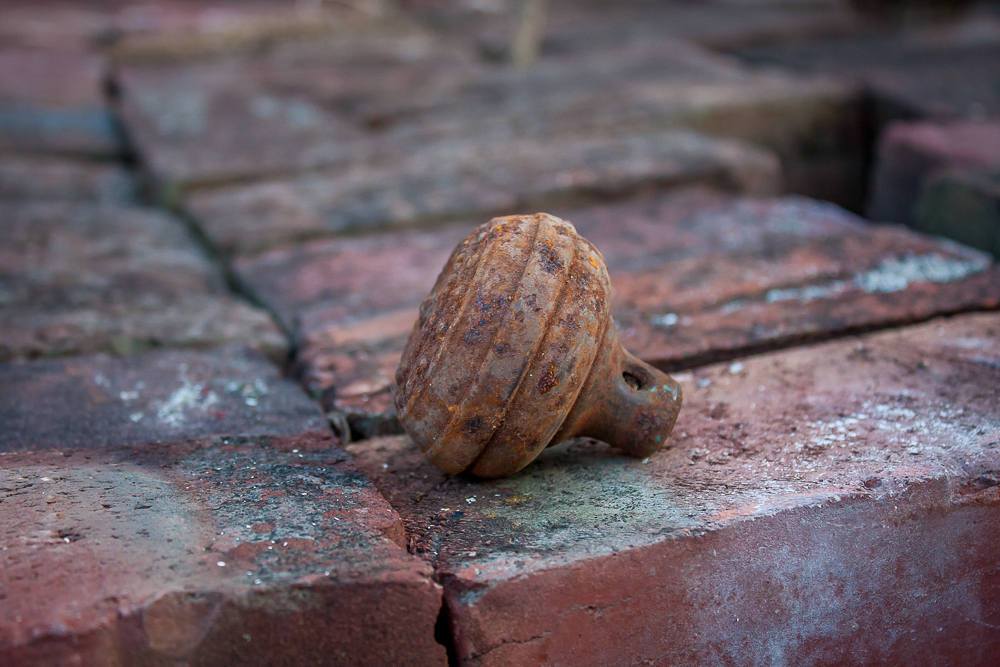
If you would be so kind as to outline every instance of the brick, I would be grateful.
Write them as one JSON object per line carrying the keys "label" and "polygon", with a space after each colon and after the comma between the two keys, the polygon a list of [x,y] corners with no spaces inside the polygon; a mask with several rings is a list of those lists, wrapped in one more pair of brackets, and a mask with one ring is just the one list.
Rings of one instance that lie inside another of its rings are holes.
{"label": "brick", "polygon": [[0,151],[12,151],[69,154],[91,157],[106,157],[119,155],[121,148],[118,129],[103,99],[104,66],[100,57],[92,53],[67,49],[44,49],[9,47],[0,49]]}
{"label": "brick", "polygon": [[923,122],[909,123],[900,122],[891,124],[883,134],[879,146],[868,214],[874,219],[913,224],[917,199],[925,182],[939,172],[947,169],[974,168],[1000,168],[1000,121],[963,121],[948,123]]}
{"label": "brick", "polygon": [[0,38],[3,44],[32,48],[90,50],[108,33],[108,11],[110,7],[105,3],[100,7],[94,3],[83,4],[79,3],[47,3],[43,8],[32,0],[8,0],[4,5],[4,15],[0,27]]}
{"label": "brick", "polygon": [[4,307],[0,315],[0,330],[5,331],[0,346],[0,359],[105,351],[126,354],[159,345],[202,347],[226,343],[245,343],[280,357],[287,346],[283,336],[267,315],[227,294],[221,276],[209,263],[178,221],[154,210],[56,201],[51,203],[0,203],[0,220],[5,242],[0,254],[0,290]]}
{"label": "brick", "polygon": [[990,16],[973,13],[965,21],[939,22],[923,29],[901,30],[894,32],[867,30],[846,38],[830,39],[805,39],[768,44],[740,50],[741,55],[752,63],[770,66],[777,65],[808,73],[828,75],[863,85],[875,100],[873,112],[876,123],[894,119],[920,117],[943,119],[984,117],[1000,113],[1000,95],[997,91],[995,63],[1000,55],[1000,23]]}
{"label": "brick", "polygon": [[[335,109],[339,115],[372,132],[365,138],[376,144],[390,119],[383,112],[413,96],[435,95],[446,98],[493,72],[493,67],[479,61],[474,54],[433,34],[406,23],[375,21],[361,30],[339,36],[336,40],[292,42],[282,44],[254,62],[252,74],[262,87],[305,96],[326,108]],[[394,145],[385,146],[391,160],[395,156]],[[357,146],[350,159],[354,160],[362,146]]]}
{"label": "brick", "polygon": [[[796,38],[818,38],[847,33],[858,27],[856,17],[845,7],[835,3],[798,3],[794,5],[777,2],[647,3],[624,3],[582,2],[548,2],[548,14],[541,49],[541,59],[576,57],[596,49],[610,50],[623,44],[661,40],[666,37],[691,41],[720,49],[727,49]],[[453,39],[472,39],[490,56],[503,59],[513,32],[517,8],[514,2],[496,3],[489,7],[449,2],[415,2],[413,12]]]}
{"label": "brick", "polygon": [[483,217],[522,208],[547,206],[553,202],[625,194],[642,188],[706,182],[747,192],[768,193],[777,189],[777,166],[771,155],[739,143],[717,140],[686,132],[678,131],[607,139],[478,141],[444,142],[400,158],[393,164],[354,168],[193,194],[185,204],[206,234],[223,252],[250,253],[283,243],[337,233],[441,222],[469,216]]}
{"label": "brick", "polygon": [[192,182],[224,182],[315,166],[314,160],[339,159],[345,149],[347,140],[359,137],[358,131],[314,103],[297,95],[274,94],[262,89],[246,76],[244,64],[236,59],[177,67],[173,65],[123,69],[118,78],[124,90],[122,117],[146,165],[165,188],[177,188]]}
{"label": "brick", "polygon": [[[396,45],[381,46],[375,31],[376,46],[362,44],[352,49],[286,46],[258,58],[185,67],[129,67],[122,72],[125,120],[154,173],[171,188],[187,189],[329,167],[364,171],[369,163],[394,164],[401,154],[434,162],[439,144],[463,146],[470,138],[490,138],[495,142],[634,134],[683,127],[758,143],[782,156],[789,187],[811,194],[854,201],[860,198],[863,144],[860,102],[851,87],[820,80],[804,80],[777,73],[754,73],[737,63],[675,41],[659,40],[609,51],[597,50],[550,61],[524,71],[479,65],[458,47],[432,42],[417,33]],[[265,139],[272,148],[264,153],[252,148]],[[231,132],[236,117],[241,133]]]}
{"label": "brick", "polygon": [[594,49],[561,59],[544,60],[522,72],[500,67],[486,72],[446,95],[435,89],[387,98],[381,111],[373,111],[366,122],[388,127],[387,138],[417,147],[429,137],[491,136],[498,140],[529,137],[544,139],[554,136],[609,136],[684,127],[711,135],[753,142],[780,155],[787,189],[850,203],[859,200],[863,183],[855,176],[862,169],[863,123],[860,100],[852,86],[815,77],[801,78],[774,71],[756,72],[739,65],[736,61],[700,50],[688,44],[659,38],[609,50]]}
{"label": "brick", "polygon": [[519,476],[484,483],[440,474],[405,437],[371,440],[348,447],[405,519],[411,550],[433,563],[442,581],[459,664],[749,663],[988,663],[1000,645],[1000,579],[998,575],[1000,432],[1000,317],[981,314],[762,356],[681,375],[686,400],[670,448],[642,461],[621,457],[600,443],[581,441],[548,450]]}
{"label": "brick", "polygon": [[115,60],[122,62],[180,62],[230,55],[250,55],[282,43],[309,40],[337,41],[372,31],[373,24],[383,28],[385,24],[395,25],[400,20],[390,16],[379,0],[355,6],[308,4],[278,6],[266,0],[256,0],[240,2],[189,2],[173,0],[135,9],[126,6],[108,14],[107,20],[118,34],[110,49]]}
{"label": "brick", "polygon": [[1000,257],[1000,171],[949,170],[930,178],[923,188],[917,206],[914,227],[926,233],[944,236]]}
{"label": "brick", "polygon": [[108,203],[135,203],[139,190],[134,180],[123,168],[114,165],[66,160],[60,158],[37,156],[1,156],[0,161],[0,200],[66,200]]}
{"label": "brick", "polygon": [[350,465],[341,449],[299,447],[293,438],[279,447],[254,437],[235,442],[221,438],[207,446],[188,443],[91,451],[0,453],[0,537],[0,579],[5,611],[0,624],[0,661],[9,664],[290,664],[446,664],[444,647],[434,642],[434,627],[441,605],[441,590],[431,579],[430,568],[399,548],[399,518],[374,487]]}
{"label": "brick", "polygon": [[[121,110],[125,124],[152,174],[168,189],[177,190],[294,173],[330,165],[358,163],[367,154],[376,152],[359,112],[379,99],[411,89],[439,90],[460,71],[475,69],[468,56],[433,40],[428,34],[407,27],[375,21],[352,32],[348,22],[334,38],[281,44],[262,53],[183,63],[128,63],[118,68],[118,80],[123,91]],[[395,157],[400,148],[392,144],[381,151]]]}
{"label": "brick", "polygon": [[164,350],[119,359],[101,355],[0,364],[0,420],[6,426],[0,434],[0,451],[98,449],[127,445],[164,444],[221,437],[249,438],[278,443],[294,440],[300,446],[331,446],[330,432],[319,410],[292,381],[283,378],[266,358],[248,349],[231,347],[204,351]]}
{"label": "brick", "polygon": [[[918,321],[940,314],[1000,306],[1000,274],[983,254],[931,240],[896,227],[868,225],[837,207],[797,197],[758,200],[738,198],[698,189],[587,208],[556,208],[551,212],[570,221],[605,254],[615,288],[612,308],[624,345],[646,360],[669,371],[856,331]],[[468,224],[424,232],[399,232],[375,237],[314,242],[297,248],[281,249],[235,263],[237,271],[253,293],[294,328],[299,349],[297,362],[306,385],[334,415],[342,414],[355,434],[367,435],[397,431],[390,391],[398,359],[421,302],[455,243],[473,226]]]}

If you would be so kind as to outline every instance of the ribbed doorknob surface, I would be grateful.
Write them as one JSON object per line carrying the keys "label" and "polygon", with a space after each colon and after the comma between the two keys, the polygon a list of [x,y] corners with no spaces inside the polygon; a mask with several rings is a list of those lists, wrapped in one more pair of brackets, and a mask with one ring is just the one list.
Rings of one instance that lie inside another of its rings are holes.
{"label": "ribbed doorknob surface", "polygon": [[511,475],[530,463],[547,446],[579,435],[600,439],[635,457],[645,457],[663,446],[677,418],[682,400],[680,386],[670,377],[622,349],[609,310],[610,282],[602,254],[568,222],[545,213],[499,217],[477,228],[456,247],[420,310],[420,316],[409,338],[396,375],[395,401],[403,428],[436,466],[453,475],[465,471],[484,478]]}

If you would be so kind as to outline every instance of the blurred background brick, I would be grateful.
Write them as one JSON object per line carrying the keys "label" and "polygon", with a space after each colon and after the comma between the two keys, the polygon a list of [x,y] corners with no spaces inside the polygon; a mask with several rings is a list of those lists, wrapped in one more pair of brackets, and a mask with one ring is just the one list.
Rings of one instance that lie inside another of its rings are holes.
{"label": "blurred background brick", "polygon": [[[997,166],[1000,14],[993,2],[874,0],[627,0],[364,0],[279,3],[268,0],[8,0],[0,16],[0,389],[0,608],[0,664],[703,664],[993,664],[1000,618],[997,542],[1000,439],[1000,273],[986,253],[998,253]],[[627,347],[679,377],[687,401],[669,448],[641,461],[624,459],[596,441],[554,447],[517,477],[483,483],[440,475],[402,435],[392,411],[392,375],[418,306],[455,243],[489,216],[538,210],[568,218],[605,253],[615,286],[614,317]]]}
{"label": "blurred background brick", "polygon": [[469,141],[443,144],[383,166],[354,166],[341,171],[196,194],[189,199],[188,210],[211,241],[224,251],[249,254],[280,244],[322,236],[449,221],[469,217],[485,219],[508,210],[549,207],[568,201],[620,197],[647,188],[709,182],[741,192],[767,194],[777,189],[778,165],[771,155],[741,143],[712,139],[688,132],[671,132],[621,138],[548,141],[510,140],[501,143]]}
{"label": "blurred background brick", "polygon": [[[917,201],[927,181],[940,172],[951,169],[1000,169],[1000,121],[963,121],[948,123],[895,123],[889,126],[883,135],[879,146],[877,168],[874,173],[872,196],[869,208],[871,217],[876,220],[914,224]],[[960,216],[956,216],[955,226],[960,227],[962,223]]]}
{"label": "blurred background brick", "polygon": [[86,51],[9,47],[0,47],[0,151],[15,151],[91,157],[112,157],[123,152],[120,133],[104,97],[104,62],[101,56]]}
{"label": "blurred background brick", "polygon": [[154,209],[83,204],[31,202],[27,203],[0,203],[0,225],[6,241],[0,252],[0,291],[2,295],[0,359],[106,351],[126,354],[153,347],[173,345],[199,347],[232,342],[245,342],[280,358],[285,350],[285,339],[265,314],[227,295],[222,277],[176,219]]}
{"label": "blurred background brick", "polygon": [[928,180],[921,189],[921,195],[918,201],[914,226],[927,233],[949,237],[968,245],[990,252],[996,257],[1000,257],[1000,170],[966,170],[956,169],[939,173]]}

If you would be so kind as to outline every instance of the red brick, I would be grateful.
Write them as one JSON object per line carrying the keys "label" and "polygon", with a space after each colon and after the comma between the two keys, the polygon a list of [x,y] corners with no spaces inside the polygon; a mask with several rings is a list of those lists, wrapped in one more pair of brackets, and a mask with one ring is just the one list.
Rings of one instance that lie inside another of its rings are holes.
{"label": "red brick", "polygon": [[[625,346],[645,359],[665,369],[676,369],[859,330],[917,321],[939,314],[1000,306],[1000,274],[982,254],[937,242],[891,226],[871,227],[835,206],[798,198],[749,201],[696,190],[583,209],[556,208],[551,212],[570,221],[605,254],[616,290],[611,304]],[[390,390],[398,358],[421,301],[454,244],[469,230],[470,224],[426,232],[400,232],[377,237],[316,242],[239,261],[235,266],[249,288],[295,329],[299,348],[298,362],[307,386],[333,413],[343,413],[357,434],[385,433],[396,429]]]}
{"label": "red brick", "polygon": [[949,22],[940,20],[906,30],[864,30],[845,38],[831,39],[803,39],[772,43],[741,50],[741,54],[752,62],[772,67],[776,65],[810,73],[827,75],[863,85],[874,99],[874,121],[881,122],[887,119],[929,117],[942,119],[983,117],[1000,113],[1000,94],[996,86],[996,62],[1000,54],[1000,24],[985,7],[983,12],[973,12],[964,20]]}
{"label": "red brick", "polygon": [[[441,86],[468,69],[477,69],[470,57],[436,41],[430,35],[403,24],[374,20],[352,28],[351,21],[341,25],[335,38],[279,44],[261,53],[184,63],[127,64],[119,68],[117,78],[123,90],[122,114],[138,149],[155,176],[168,188],[188,188],[298,172],[329,165],[361,163],[362,158],[379,150],[369,139],[360,112],[380,99],[413,89],[442,91]],[[399,152],[399,145],[381,146],[393,159]]]}
{"label": "red brick", "polygon": [[740,66],[734,60],[711,54],[684,43],[660,39],[607,50],[593,49],[565,59],[543,60],[526,70],[513,73],[508,68],[495,68],[449,94],[433,90],[385,99],[384,109],[368,121],[390,126],[388,137],[409,144],[426,137],[490,136],[500,140],[512,138],[593,135],[605,136],[635,132],[653,132],[672,127],[685,127],[709,134],[756,143],[776,152],[782,159],[788,188],[816,196],[857,199],[862,184],[855,174],[862,166],[862,110],[853,87],[815,78],[796,78],[774,71],[756,72]]}
{"label": "red brick", "polygon": [[428,567],[399,548],[399,516],[348,462],[342,450],[297,445],[294,439],[278,447],[257,437],[234,442],[219,441],[207,447],[190,444],[91,451],[0,453],[0,580],[5,612],[0,623],[0,662],[7,664],[337,664],[445,664],[445,649],[434,641],[434,627],[441,605],[441,592]]}
{"label": "red brick", "polygon": [[[850,87],[818,80],[801,80],[777,73],[754,73],[731,61],[674,41],[658,40],[618,49],[587,51],[575,57],[545,61],[524,72],[479,64],[455,46],[431,41],[419,32],[393,43],[373,30],[370,40],[350,49],[286,46],[261,56],[182,68],[127,67],[122,74],[125,120],[154,173],[169,187],[190,188],[335,166],[362,172],[371,164],[395,163],[402,153],[430,163],[437,160],[437,143],[458,144],[457,152],[469,138],[499,141],[618,135],[683,127],[756,142],[781,154],[790,187],[810,194],[856,200],[859,195],[862,148],[860,102]],[[329,131],[326,135],[305,124],[306,116]],[[271,150],[252,150],[265,139]],[[474,149],[487,154],[504,147]]]}
{"label": "red brick", "polygon": [[771,663],[912,663],[986,664],[1000,647],[1000,558],[994,545],[1000,537],[1000,372],[1000,316],[986,314],[936,321],[917,327],[777,353],[680,375],[686,397],[671,448],[642,461],[627,459],[590,440],[551,449],[516,477],[482,483],[439,473],[405,437],[370,440],[349,447],[403,517],[413,551],[432,561],[443,583],[459,662],[470,664]]}
{"label": "red brick", "polygon": [[219,62],[193,63],[183,66],[168,65],[124,68],[117,77],[123,89],[122,117],[148,169],[167,189],[196,183],[217,183],[295,171],[346,158],[350,143],[361,136],[360,131],[302,95],[264,90],[247,76],[247,64],[235,58]]}
{"label": "red brick", "polygon": [[474,216],[483,217],[527,207],[542,207],[558,202],[624,194],[648,187],[710,182],[740,191],[767,193],[777,189],[777,165],[771,155],[742,144],[706,138],[692,133],[674,132],[606,139],[475,141],[436,144],[412,155],[402,156],[393,164],[306,175],[293,180],[275,181],[192,194],[186,205],[211,240],[225,252],[250,253],[290,241],[345,232],[440,222]]}
{"label": "red brick", "polygon": [[176,60],[215,56],[236,52],[242,53],[268,47],[276,40],[292,40],[336,34],[372,22],[369,12],[336,5],[323,6],[301,3],[290,6],[277,5],[269,0],[216,0],[210,1],[172,0],[138,3],[117,0],[96,2],[49,2],[41,5],[33,0],[6,0],[0,34],[5,43],[50,48],[71,47],[83,49],[102,47],[119,60]]}
{"label": "red brick", "polygon": [[281,377],[274,366],[258,353],[238,348],[218,348],[206,351],[158,351],[122,359],[102,355],[0,364],[0,420],[5,425],[0,434],[0,451],[96,449],[124,445],[149,445],[197,439],[230,438],[235,442],[248,438],[278,442],[294,440],[301,446],[331,446],[331,438],[327,424],[317,406],[305,396],[295,383]]}
{"label": "red brick", "polygon": [[949,123],[893,123],[884,133],[880,141],[868,214],[874,219],[914,224],[916,202],[925,183],[936,174],[948,169],[965,168],[1000,168],[1000,121],[964,121]]}
{"label": "red brick", "polygon": [[4,15],[0,27],[0,39],[4,45],[52,49],[72,49],[84,51],[93,49],[99,40],[107,35],[109,5],[105,3],[45,3],[44,7],[33,0],[7,0],[4,4]]}
{"label": "red brick", "polygon": [[209,263],[179,221],[151,209],[56,202],[0,204],[0,222],[5,242],[0,251],[0,280],[5,308],[0,313],[0,359],[101,351],[125,353],[162,345],[199,347],[232,342],[248,344],[280,357],[287,346],[283,336],[267,315],[227,294],[220,274]]}
{"label": "red brick", "polygon": [[[582,56],[597,49],[610,50],[627,43],[648,42],[668,38],[683,39],[721,49],[799,38],[818,38],[847,33],[858,28],[856,17],[842,4],[821,2],[788,4],[781,2],[644,3],[628,2],[624,3],[588,2],[577,0],[573,2],[550,2],[541,51],[542,60]],[[516,2],[498,2],[485,7],[475,3],[435,2],[414,2],[413,13],[451,38],[473,40],[490,55],[505,58],[517,15]]]}
{"label": "red brick", "polygon": [[110,51],[117,61],[138,62],[173,62],[234,54],[249,55],[272,48],[279,43],[313,39],[335,42],[364,34],[369,37],[374,25],[385,31],[385,23],[396,24],[381,10],[369,2],[369,7],[303,3],[278,5],[267,0],[244,0],[240,2],[191,2],[183,0],[169,0],[135,8],[126,5],[107,15],[111,29],[118,33]]}
{"label": "red brick", "polygon": [[1000,257],[1000,169],[988,170],[967,170],[957,169],[944,171],[932,177],[924,184],[916,209],[914,227],[926,233],[944,236],[991,253],[996,257]]}
{"label": "red brick", "polygon": [[67,160],[53,157],[29,156],[2,156],[0,160],[0,201],[17,200],[72,200],[115,203],[135,202],[137,193],[136,183],[126,171],[116,165]]}
{"label": "red brick", "polygon": [[118,130],[104,101],[103,90],[104,65],[100,57],[93,53],[68,49],[46,49],[7,47],[0,50],[0,150],[68,154],[102,157],[117,155],[121,150]]}

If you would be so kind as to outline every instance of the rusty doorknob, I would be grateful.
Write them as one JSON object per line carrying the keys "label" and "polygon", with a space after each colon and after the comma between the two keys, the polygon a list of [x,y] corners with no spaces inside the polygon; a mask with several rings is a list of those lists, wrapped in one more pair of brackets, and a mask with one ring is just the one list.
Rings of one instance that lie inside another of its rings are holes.
{"label": "rusty doorknob", "polygon": [[632,456],[645,457],[662,447],[675,423],[682,401],[680,385],[667,375],[636,358],[622,348],[609,311],[610,281],[602,254],[568,222],[544,213],[496,218],[476,229],[456,247],[421,307],[396,374],[395,401],[402,427],[433,463],[449,474],[467,471],[479,477],[500,477],[513,474],[534,460],[545,447],[573,437],[587,436],[602,440]]}

